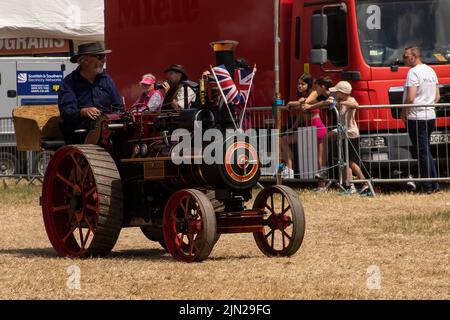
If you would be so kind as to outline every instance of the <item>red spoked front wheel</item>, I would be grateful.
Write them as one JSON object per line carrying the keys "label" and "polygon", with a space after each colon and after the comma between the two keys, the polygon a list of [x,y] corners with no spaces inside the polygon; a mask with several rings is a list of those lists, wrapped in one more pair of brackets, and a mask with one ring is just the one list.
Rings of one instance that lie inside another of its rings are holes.
{"label": "red spoked front wheel", "polygon": [[122,226],[123,214],[122,187],[119,173],[111,156],[100,147],[92,145],[83,145],[79,146],[66,146],[57,151],[50,162],[45,175],[42,194],[42,207],[45,226],[48,237],[53,246],[60,256],[79,257],[105,255],[111,251],[117,240]]}
{"label": "red spoked front wheel", "polygon": [[164,239],[170,254],[179,261],[188,262],[199,262],[205,260],[211,252],[215,243],[216,235],[216,219],[213,206],[207,196],[200,191],[192,189],[185,189],[177,192],[169,199],[165,209],[163,221],[163,227]]}
{"label": "red spoked front wheel", "polygon": [[265,211],[266,215],[263,221],[264,229],[260,232],[254,233],[254,237],[258,247],[266,256],[290,256],[296,253],[300,247],[302,243],[305,231],[305,220],[303,207],[296,192],[290,188],[285,186],[272,186],[261,191],[255,200],[253,208]]}

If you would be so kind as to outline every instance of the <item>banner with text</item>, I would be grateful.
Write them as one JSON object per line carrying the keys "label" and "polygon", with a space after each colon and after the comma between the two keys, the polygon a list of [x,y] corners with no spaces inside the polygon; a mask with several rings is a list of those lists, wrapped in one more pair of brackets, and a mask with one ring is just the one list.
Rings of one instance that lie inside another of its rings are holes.
{"label": "banner with text", "polygon": [[70,52],[69,40],[59,39],[35,38],[14,38],[12,39],[0,39],[0,56],[28,55],[37,54],[64,53]]}
{"label": "banner with text", "polygon": [[18,95],[57,95],[63,80],[63,71],[17,71],[17,87]]}

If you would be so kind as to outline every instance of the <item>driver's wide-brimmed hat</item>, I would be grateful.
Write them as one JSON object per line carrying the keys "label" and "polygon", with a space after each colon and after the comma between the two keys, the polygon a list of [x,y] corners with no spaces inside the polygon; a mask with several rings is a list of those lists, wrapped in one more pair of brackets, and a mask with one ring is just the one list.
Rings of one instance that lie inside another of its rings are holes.
{"label": "driver's wide-brimmed hat", "polygon": [[71,57],[70,61],[73,63],[77,63],[78,59],[83,55],[90,54],[108,54],[112,52],[112,50],[105,50],[103,46],[100,42],[91,42],[93,43],[88,43],[82,44],[78,46],[78,51],[75,55]]}

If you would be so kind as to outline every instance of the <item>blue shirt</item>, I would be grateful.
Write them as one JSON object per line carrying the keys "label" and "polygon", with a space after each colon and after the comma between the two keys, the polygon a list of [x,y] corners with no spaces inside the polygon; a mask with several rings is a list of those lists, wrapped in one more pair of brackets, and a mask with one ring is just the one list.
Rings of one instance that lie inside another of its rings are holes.
{"label": "blue shirt", "polygon": [[60,113],[64,121],[64,131],[72,131],[78,129],[91,129],[92,121],[88,118],[82,118],[80,112],[81,109],[89,107],[95,107],[105,114],[123,111],[123,100],[112,79],[109,75],[104,72],[96,77],[94,83],[90,82],[81,75],[78,68],[66,77],[63,82],[59,91],[58,98],[58,104]]}

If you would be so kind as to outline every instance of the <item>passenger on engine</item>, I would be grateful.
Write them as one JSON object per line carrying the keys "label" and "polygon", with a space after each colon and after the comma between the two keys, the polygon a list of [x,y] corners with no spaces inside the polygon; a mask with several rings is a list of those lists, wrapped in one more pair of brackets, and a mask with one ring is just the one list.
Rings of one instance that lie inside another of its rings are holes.
{"label": "passenger on engine", "polygon": [[183,66],[178,64],[174,64],[165,70],[166,76],[166,81],[162,84],[164,96],[164,100],[163,105],[161,109],[162,111],[173,110],[179,111],[183,109],[187,109],[194,103],[196,99],[196,95],[193,89],[187,84],[188,76]]}
{"label": "passenger on engine", "polygon": [[159,112],[161,109],[163,103],[164,95],[160,90],[155,89],[156,79],[154,75],[149,73],[143,76],[140,83],[141,91],[141,95],[135,103],[133,109],[140,112],[147,110],[151,112]]}

